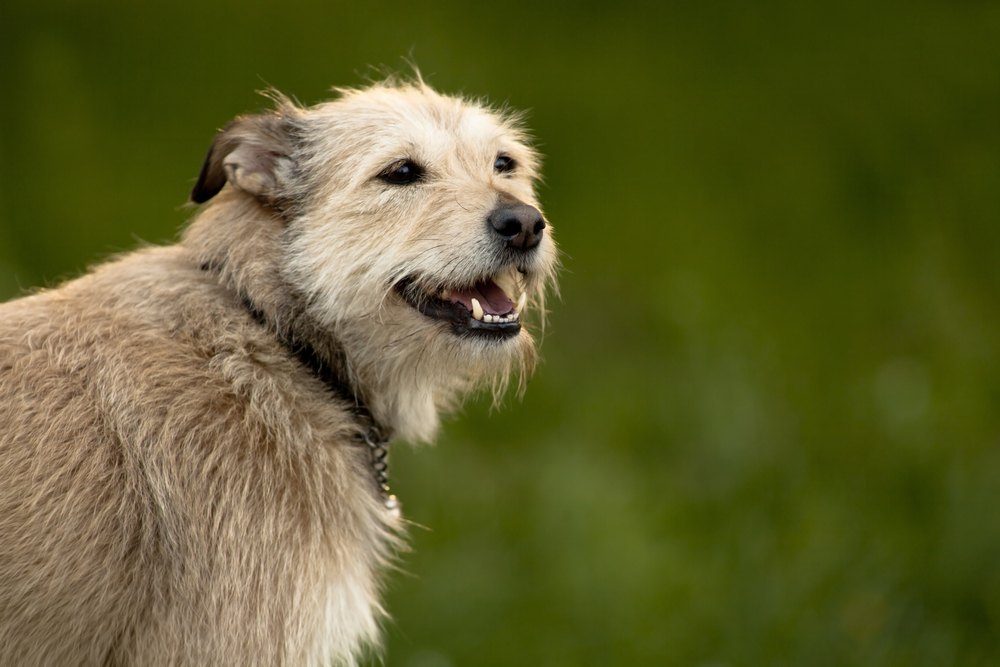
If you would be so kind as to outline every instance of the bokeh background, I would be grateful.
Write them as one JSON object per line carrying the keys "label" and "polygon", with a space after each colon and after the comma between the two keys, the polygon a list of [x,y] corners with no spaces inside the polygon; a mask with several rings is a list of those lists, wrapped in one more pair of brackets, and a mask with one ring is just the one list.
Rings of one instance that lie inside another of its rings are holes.
{"label": "bokeh background", "polygon": [[316,1],[171,3],[2,1],[0,14],[0,297],[72,277],[101,258],[144,241],[170,242],[191,212],[182,206],[214,131],[234,115],[265,105],[255,91],[271,84],[309,103],[326,98],[329,85],[361,84],[377,64],[402,70],[409,55],[435,86],[525,108],[547,162],[542,197],[566,253],[561,300],[553,305],[541,367],[524,398],[493,412],[485,399],[472,401],[433,448],[396,447],[392,471],[411,520],[413,549],[389,584],[386,665],[412,667],[487,665],[1000,665],[1000,4],[987,2],[745,3],[349,3]]}

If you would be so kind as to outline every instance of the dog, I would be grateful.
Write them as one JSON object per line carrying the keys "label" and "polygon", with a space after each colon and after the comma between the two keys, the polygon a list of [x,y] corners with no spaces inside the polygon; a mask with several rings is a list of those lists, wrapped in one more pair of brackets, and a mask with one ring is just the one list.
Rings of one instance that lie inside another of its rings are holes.
{"label": "dog", "polygon": [[57,288],[42,291],[0,305],[0,665],[351,665],[376,646],[384,611],[379,601],[380,575],[397,555],[405,526],[387,482],[385,453],[390,440],[433,441],[442,415],[479,387],[503,393],[509,379],[530,374],[537,353],[525,319],[540,323],[558,266],[557,246],[535,195],[540,163],[517,117],[479,102],[438,93],[418,77],[337,90],[334,99],[308,108],[275,93],[269,111],[239,117],[217,133],[192,192],[197,211],[175,245],[145,248],[120,256]]}

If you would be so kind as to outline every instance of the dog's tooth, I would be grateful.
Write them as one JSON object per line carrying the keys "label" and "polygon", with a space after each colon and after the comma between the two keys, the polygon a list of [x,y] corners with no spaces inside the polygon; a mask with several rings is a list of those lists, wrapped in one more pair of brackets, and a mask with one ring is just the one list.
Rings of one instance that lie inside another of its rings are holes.
{"label": "dog's tooth", "polygon": [[484,311],[480,303],[476,298],[471,298],[472,310],[474,319],[482,321],[484,317]]}
{"label": "dog's tooth", "polygon": [[527,301],[527,297],[526,292],[522,292],[518,300],[516,308],[516,312],[520,313],[524,310]]}

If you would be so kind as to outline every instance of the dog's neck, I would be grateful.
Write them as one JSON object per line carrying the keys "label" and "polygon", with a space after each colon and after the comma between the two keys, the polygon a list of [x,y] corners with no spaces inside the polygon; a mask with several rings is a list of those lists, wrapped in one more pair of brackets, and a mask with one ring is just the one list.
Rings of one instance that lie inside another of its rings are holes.
{"label": "dog's neck", "polygon": [[322,325],[310,313],[305,299],[286,278],[281,263],[285,256],[285,237],[289,229],[288,222],[276,211],[263,206],[257,200],[227,186],[203,208],[185,230],[181,242],[198,265],[210,265],[222,284],[237,298],[249,297],[256,309],[283,335],[311,347],[316,353],[368,408],[382,431],[412,441],[431,441],[438,431],[440,410],[448,406],[453,390],[450,377],[434,380],[417,373],[401,371],[391,365],[413,362],[371,353],[370,329],[353,327],[349,321],[336,327]]}
{"label": "dog's neck", "polygon": [[182,243],[192,252],[200,268],[214,275],[260,325],[267,328],[285,348],[315,375],[334,394],[347,402],[363,428],[379,439],[385,439],[395,430],[372,413],[365,399],[367,392],[354,374],[341,346],[333,334],[316,324],[306,311],[302,298],[284,280],[276,259],[281,256],[280,249],[285,222],[280,216],[247,197],[226,189],[199,214],[184,233]]}
{"label": "dog's neck", "polygon": [[[261,328],[269,332],[285,349],[289,355],[293,357],[331,392],[333,396],[345,402],[359,429],[356,438],[369,452],[372,480],[386,508],[398,516],[399,504],[388,483],[388,447],[392,434],[379,424],[355,388],[338,368],[343,369],[345,364],[332,365],[308,343],[298,339],[294,332],[281,331],[252,301],[249,297],[243,296],[241,300],[245,309]],[[200,269],[218,274],[217,269],[207,261]]]}

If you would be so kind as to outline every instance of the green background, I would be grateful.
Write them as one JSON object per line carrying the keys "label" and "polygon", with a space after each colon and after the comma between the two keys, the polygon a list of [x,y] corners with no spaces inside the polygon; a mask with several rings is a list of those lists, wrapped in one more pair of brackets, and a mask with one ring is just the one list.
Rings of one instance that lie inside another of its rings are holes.
{"label": "green background", "polygon": [[388,589],[387,666],[499,665],[997,665],[1000,661],[1000,11],[998,3],[686,3],[680,4],[223,2],[200,4],[3,1],[0,17],[0,297],[60,281],[113,252],[172,239],[191,212],[182,206],[215,129],[237,114],[264,106],[254,91],[270,84],[309,103],[326,98],[328,86],[362,83],[374,63],[402,70],[409,55],[435,86],[525,108],[546,162],[542,199],[565,251],[561,301],[554,303],[541,366],[523,399],[491,412],[487,400],[472,401],[433,448],[396,447],[392,472],[413,528],[412,549]]}

